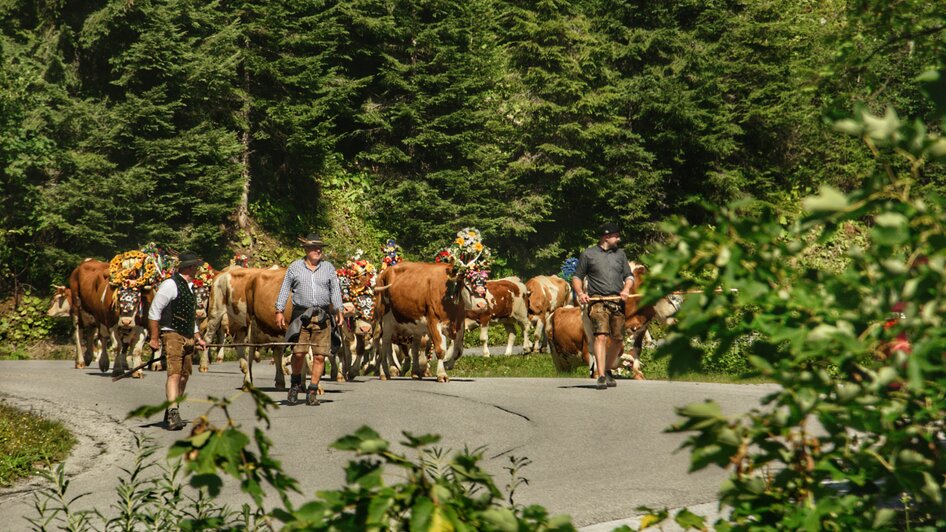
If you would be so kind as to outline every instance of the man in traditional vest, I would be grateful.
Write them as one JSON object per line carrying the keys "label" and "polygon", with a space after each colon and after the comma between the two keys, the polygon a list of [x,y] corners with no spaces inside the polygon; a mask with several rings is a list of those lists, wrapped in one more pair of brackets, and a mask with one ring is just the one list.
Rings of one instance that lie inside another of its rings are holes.
{"label": "man in traditional vest", "polygon": [[[324,369],[325,359],[332,347],[332,320],[337,327],[342,321],[342,307],[341,290],[334,266],[323,258],[323,249],[326,245],[318,234],[312,233],[303,239],[299,239],[305,251],[305,257],[294,261],[288,268],[275,304],[277,327],[286,331],[286,342],[296,342],[292,349],[291,384],[287,400],[290,405],[296,404],[304,379],[303,366],[306,353],[311,349],[313,356],[311,367],[311,381],[306,392],[306,405],[320,405],[317,393],[318,384]],[[292,295],[291,323],[287,325],[284,313],[290,294]]]}
{"label": "man in traditional vest", "polygon": [[165,413],[165,421],[169,430],[181,430],[184,426],[178,410],[177,398],[184,393],[188,379],[192,371],[192,360],[196,343],[203,350],[206,346],[205,341],[200,337],[196,320],[196,297],[194,293],[193,279],[199,266],[204,262],[193,252],[182,252],[179,257],[180,261],[176,273],[160,284],[149,310],[149,345],[156,351],[160,345],[166,358],[167,373],[166,390],[166,398],[171,403],[170,407]]}

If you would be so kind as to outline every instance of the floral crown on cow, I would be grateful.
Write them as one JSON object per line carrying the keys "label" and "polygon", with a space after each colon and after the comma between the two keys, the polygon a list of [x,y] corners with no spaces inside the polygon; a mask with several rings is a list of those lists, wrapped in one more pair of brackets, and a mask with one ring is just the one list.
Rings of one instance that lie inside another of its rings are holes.
{"label": "floral crown on cow", "polygon": [[132,250],[115,255],[109,264],[109,283],[114,286],[120,286],[126,288],[141,288],[147,286],[155,286],[165,279],[170,277],[177,265],[178,260],[172,251],[158,246],[154,242],[146,244],[141,250]]}
{"label": "floral crown on cow", "polygon": [[210,285],[217,273],[209,263],[204,262],[198,269],[193,279],[194,288],[199,288]]}
{"label": "floral crown on cow", "polygon": [[376,270],[373,264],[363,258],[364,250],[358,249],[347,261],[344,267],[336,270],[336,274],[341,284],[343,299],[349,300],[364,294],[372,295],[375,282]]}
{"label": "floral crown on cow", "polygon": [[450,263],[454,265],[454,270],[458,276],[465,276],[469,279],[482,278],[487,278],[492,264],[492,254],[490,249],[483,244],[480,231],[475,228],[467,227],[458,232],[456,238],[451,245],[439,252],[434,259],[436,263]]}

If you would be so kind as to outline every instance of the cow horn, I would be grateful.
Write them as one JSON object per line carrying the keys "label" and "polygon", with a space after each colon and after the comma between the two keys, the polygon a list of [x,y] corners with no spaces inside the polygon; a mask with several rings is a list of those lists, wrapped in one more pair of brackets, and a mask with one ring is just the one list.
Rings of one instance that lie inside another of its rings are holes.
{"label": "cow horn", "polygon": [[53,288],[57,290],[61,290],[67,288],[63,285],[53,285]]}
{"label": "cow horn", "polygon": [[379,286],[375,286],[374,289],[375,292],[383,291],[388,289],[391,285],[392,284],[387,284],[389,285]]}

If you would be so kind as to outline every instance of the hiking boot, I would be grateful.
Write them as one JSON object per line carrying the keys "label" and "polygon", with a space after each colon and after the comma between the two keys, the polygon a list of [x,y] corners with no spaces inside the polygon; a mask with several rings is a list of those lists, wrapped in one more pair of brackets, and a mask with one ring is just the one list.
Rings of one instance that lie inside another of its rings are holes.
{"label": "hiking boot", "polygon": [[177,431],[184,428],[185,424],[180,417],[178,409],[174,408],[168,410],[167,415],[167,430]]}
{"label": "hiking boot", "polygon": [[290,405],[294,405],[298,403],[298,395],[302,387],[297,385],[292,385],[288,391],[287,402]]}
{"label": "hiking boot", "polygon": [[606,386],[609,387],[616,387],[616,380],[615,380],[611,371],[606,372]]}
{"label": "hiking boot", "polygon": [[316,406],[320,405],[320,401],[317,394],[317,387],[308,387],[306,395],[306,404],[309,406]]}
{"label": "hiking boot", "polygon": [[602,376],[597,378],[596,385],[596,389],[601,390],[603,390],[607,388],[607,386],[606,377]]}

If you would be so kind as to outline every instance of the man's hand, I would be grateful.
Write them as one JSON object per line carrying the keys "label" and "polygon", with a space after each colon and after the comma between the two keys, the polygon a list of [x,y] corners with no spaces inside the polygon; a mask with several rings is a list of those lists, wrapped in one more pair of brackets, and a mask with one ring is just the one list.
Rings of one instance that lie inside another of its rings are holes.
{"label": "man's hand", "polygon": [[630,296],[630,294],[628,290],[623,290],[625,291],[620,292],[620,296],[622,300],[622,301],[626,301]]}
{"label": "man's hand", "polygon": [[195,341],[196,347],[200,350],[205,350],[207,345],[207,342],[202,338],[199,337],[195,339]]}
{"label": "man's hand", "polygon": [[336,326],[341,326],[343,319],[343,315],[341,311],[340,311],[336,314],[335,318],[335,322]]}
{"label": "man's hand", "polygon": [[283,312],[277,310],[276,315],[276,327],[281,330],[285,330],[287,329],[285,317]]}
{"label": "man's hand", "polygon": [[158,350],[160,346],[160,342],[157,336],[155,335],[151,335],[151,336],[148,343],[151,348],[154,352],[158,351]]}
{"label": "man's hand", "polygon": [[589,303],[590,299],[589,295],[586,293],[582,292],[577,295],[577,300],[580,305],[584,305],[588,303]]}

